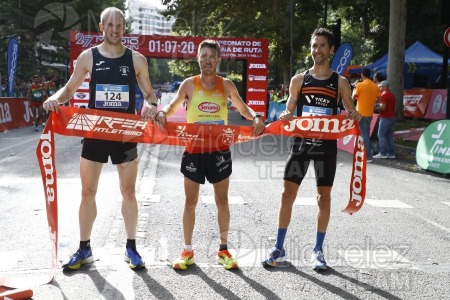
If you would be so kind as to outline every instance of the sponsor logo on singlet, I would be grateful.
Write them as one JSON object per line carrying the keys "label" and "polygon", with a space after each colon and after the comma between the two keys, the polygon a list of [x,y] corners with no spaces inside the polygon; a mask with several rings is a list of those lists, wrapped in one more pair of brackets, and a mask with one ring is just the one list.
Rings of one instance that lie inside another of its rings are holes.
{"label": "sponsor logo on singlet", "polygon": [[219,111],[220,110],[220,106],[218,104],[209,102],[203,102],[198,105],[198,109],[203,112],[214,113]]}

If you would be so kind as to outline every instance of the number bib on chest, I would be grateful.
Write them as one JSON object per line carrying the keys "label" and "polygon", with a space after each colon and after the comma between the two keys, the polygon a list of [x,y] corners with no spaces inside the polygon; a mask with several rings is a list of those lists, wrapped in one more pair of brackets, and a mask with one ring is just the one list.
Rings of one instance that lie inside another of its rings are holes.
{"label": "number bib on chest", "polygon": [[213,120],[211,121],[197,121],[193,123],[196,124],[204,124],[221,125],[225,125],[225,121],[223,120]]}
{"label": "number bib on chest", "polygon": [[304,105],[302,111],[302,116],[321,116],[332,115],[333,113],[333,109],[331,108],[320,107],[310,106]]}
{"label": "number bib on chest", "polygon": [[96,84],[95,103],[95,108],[113,108],[128,109],[129,105],[129,89],[128,85],[99,84]]}

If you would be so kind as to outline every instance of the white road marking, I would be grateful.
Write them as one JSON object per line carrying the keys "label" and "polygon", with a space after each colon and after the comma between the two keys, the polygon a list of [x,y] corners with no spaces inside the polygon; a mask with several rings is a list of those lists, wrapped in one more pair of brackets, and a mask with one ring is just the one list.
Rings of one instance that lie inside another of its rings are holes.
{"label": "white road marking", "polygon": [[450,228],[448,228],[440,224],[426,218],[422,216],[415,214],[413,215],[432,225],[442,230],[448,232],[446,233],[450,233]]}
{"label": "white road marking", "polygon": [[[228,198],[229,204],[245,204],[245,203],[244,199],[240,196],[229,196]],[[215,204],[215,200],[214,196],[201,196],[202,203],[205,204]]]}
{"label": "white road marking", "polygon": [[397,200],[386,200],[370,199],[366,199],[365,202],[370,205],[373,206],[378,207],[382,207],[387,208],[385,207],[394,208],[413,208],[413,207],[401,201]]}
{"label": "white road marking", "polygon": [[339,265],[344,266],[348,266],[356,268],[386,269],[411,268],[412,264],[409,260],[396,251],[387,248],[385,249],[381,249],[373,250],[369,251],[360,249],[339,250],[339,254],[344,260],[339,262]]}
{"label": "white road marking", "polygon": [[[149,195],[146,193],[143,195],[141,195],[137,196],[137,201],[138,203],[143,202],[147,202],[156,203],[161,202],[161,195]],[[119,198],[118,201],[122,201],[123,200]]]}
{"label": "white road marking", "polygon": [[0,252],[0,271],[8,271],[14,269],[17,265],[18,261],[23,259],[22,258],[26,255],[24,251],[4,251]]}
{"label": "white road marking", "polygon": [[143,171],[140,182],[139,194],[139,198],[144,199],[149,199],[153,195],[155,184],[155,180],[157,168],[159,160],[160,145],[150,146],[146,145],[146,147],[142,147],[142,151],[146,150],[141,159],[142,160],[146,161],[150,160],[148,168]]}
{"label": "white road marking", "polygon": [[310,198],[299,197],[295,199],[294,205],[305,206],[317,206],[317,199],[315,198],[310,197]]}
{"label": "white road marking", "polygon": [[[95,259],[95,268],[111,268],[118,270],[125,270],[129,269],[128,264],[124,260],[125,247],[105,247],[101,248],[93,248],[93,254]],[[141,248],[137,244],[137,249],[139,253],[145,261],[146,265],[150,265],[154,264],[155,260],[155,248]]]}

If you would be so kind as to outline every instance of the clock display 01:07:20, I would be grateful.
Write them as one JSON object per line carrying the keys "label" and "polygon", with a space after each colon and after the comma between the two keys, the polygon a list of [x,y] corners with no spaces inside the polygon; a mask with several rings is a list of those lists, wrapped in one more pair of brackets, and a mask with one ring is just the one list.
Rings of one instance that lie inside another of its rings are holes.
{"label": "clock display 01:07:20", "polygon": [[149,52],[164,53],[173,53],[190,54],[194,54],[195,52],[195,46],[194,42],[190,41],[180,41],[180,42],[175,40],[169,41],[171,40],[167,40],[163,42],[159,40],[150,40],[149,43]]}

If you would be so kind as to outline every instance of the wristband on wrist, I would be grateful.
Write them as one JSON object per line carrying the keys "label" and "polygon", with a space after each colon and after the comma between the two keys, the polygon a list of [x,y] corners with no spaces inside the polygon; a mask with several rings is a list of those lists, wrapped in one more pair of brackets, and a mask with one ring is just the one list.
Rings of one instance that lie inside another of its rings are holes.
{"label": "wristband on wrist", "polygon": [[158,106],[157,103],[151,102],[149,104],[154,106],[157,107]]}
{"label": "wristband on wrist", "polygon": [[260,120],[261,116],[262,115],[258,115],[258,114],[254,116],[253,119],[254,120],[257,118],[259,118]]}

